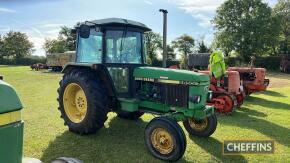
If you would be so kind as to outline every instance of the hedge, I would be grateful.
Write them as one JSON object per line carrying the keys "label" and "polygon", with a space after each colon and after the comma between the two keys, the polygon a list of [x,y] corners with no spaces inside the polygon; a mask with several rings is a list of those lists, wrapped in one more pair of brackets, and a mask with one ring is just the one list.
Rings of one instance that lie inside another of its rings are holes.
{"label": "hedge", "polygon": [[[280,65],[282,58],[281,56],[267,56],[263,57],[256,57],[254,64],[255,67],[260,67],[268,69],[266,70],[271,70],[276,71],[274,70],[279,70]],[[226,60],[226,65],[230,67],[231,66],[247,66],[250,64],[248,63],[242,62],[242,59],[239,57],[226,57],[225,62]]]}
{"label": "hedge", "polygon": [[[168,67],[175,65],[179,65],[180,63],[180,61],[174,60],[167,60],[166,65]],[[152,62],[152,66],[157,67],[162,67],[163,61],[161,60],[153,60]]]}
{"label": "hedge", "polygon": [[32,57],[28,57],[16,59],[12,59],[0,58],[0,65],[31,65],[37,63],[46,63],[46,59],[45,57],[31,56]]}

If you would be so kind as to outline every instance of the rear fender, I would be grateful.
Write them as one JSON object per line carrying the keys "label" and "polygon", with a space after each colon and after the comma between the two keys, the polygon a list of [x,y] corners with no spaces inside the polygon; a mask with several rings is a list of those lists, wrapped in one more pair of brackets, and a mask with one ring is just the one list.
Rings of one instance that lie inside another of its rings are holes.
{"label": "rear fender", "polygon": [[84,63],[69,63],[67,64],[66,64],[62,71],[62,73],[68,73],[75,69],[85,69],[89,70],[93,72],[102,80],[103,84],[104,84],[109,96],[114,97],[116,97],[117,96],[116,89],[114,85],[113,81],[107,68],[107,67],[102,64]]}

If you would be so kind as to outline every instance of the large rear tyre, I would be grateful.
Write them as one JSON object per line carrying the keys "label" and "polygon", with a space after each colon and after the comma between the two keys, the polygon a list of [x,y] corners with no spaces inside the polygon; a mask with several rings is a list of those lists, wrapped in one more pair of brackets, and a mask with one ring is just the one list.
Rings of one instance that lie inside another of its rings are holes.
{"label": "large rear tyre", "polygon": [[186,149],[186,138],[184,133],[182,129],[178,124],[177,122],[171,119],[164,117],[158,117],[150,121],[145,130],[145,141],[149,151],[150,151],[152,155],[159,159],[166,161],[176,161],[180,159],[183,155]]}
{"label": "large rear tyre", "polygon": [[102,83],[98,77],[93,73],[89,71],[83,70],[72,70],[72,71],[64,75],[62,80],[60,82],[60,86],[58,90],[59,98],[58,96],[59,108],[61,116],[64,120],[64,124],[68,126],[70,131],[79,134],[89,134],[94,133],[103,127],[104,123],[107,119],[107,115],[108,111],[107,107],[108,99],[107,93]]}
{"label": "large rear tyre", "polygon": [[208,137],[212,135],[215,131],[217,126],[217,119],[215,114],[212,115],[202,120],[196,120],[192,118],[190,118],[184,121],[183,123],[185,128],[191,136],[192,135],[202,137]]}
{"label": "large rear tyre", "polygon": [[144,113],[139,111],[131,112],[121,110],[117,112],[117,116],[121,118],[126,119],[135,120],[141,117]]}

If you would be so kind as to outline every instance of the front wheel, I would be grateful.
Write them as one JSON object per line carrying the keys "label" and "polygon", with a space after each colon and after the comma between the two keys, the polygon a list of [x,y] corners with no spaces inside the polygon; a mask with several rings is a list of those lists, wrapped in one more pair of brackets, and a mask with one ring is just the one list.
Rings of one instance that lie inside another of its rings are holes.
{"label": "front wheel", "polygon": [[192,135],[193,135],[201,137],[208,137],[213,134],[216,129],[217,125],[217,119],[215,114],[212,115],[202,120],[196,120],[192,118],[189,118],[183,122],[185,128],[191,136]]}
{"label": "front wheel", "polygon": [[183,155],[185,151],[186,147],[186,138],[184,133],[181,127],[179,126],[177,122],[171,119],[164,117],[159,117],[152,120],[151,120],[149,124],[146,126],[145,133],[145,141],[148,148],[152,155],[159,159],[170,162],[179,160]]}

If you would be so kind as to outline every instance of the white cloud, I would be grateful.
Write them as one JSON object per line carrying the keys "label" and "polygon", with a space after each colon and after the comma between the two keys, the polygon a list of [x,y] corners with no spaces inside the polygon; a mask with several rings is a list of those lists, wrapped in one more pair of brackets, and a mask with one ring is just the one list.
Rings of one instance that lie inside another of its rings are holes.
{"label": "white cloud", "polygon": [[[181,9],[185,11],[186,13],[190,14],[199,21],[198,24],[200,26],[206,28],[212,27],[210,20],[214,17],[216,10],[225,0],[168,0],[168,2],[176,5]],[[274,6],[277,1],[275,0],[263,0],[263,2],[267,3],[271,6]]]}
{"label": "white cloud", "polygon": [[5,8],[0,7],[0,12],[13,13],[17,12],[16,11],[11,9]]}
{"label": "white cloud", "polygon": [[153,3],[152,2],[148,0],[144,0],[145,3],[149,5],[153,5]]}
{"label": "white cloud", "polygon": [[43,24],[42,27],[47,28],[54,28],[64,26],[64,24],[56,23],[53,23],[49,24]]}
{"label": "white cloud", "polygon": [[5,33],[10,31],[10,29],[8,28],[0,28],[0,33]]}
{"label": "white cloud", "polygon": [[210,20],[212,19],[214,15],[216,10],[224,1],[225,0],[167,0],[171,3],[176,5],[187,13],[191,15],[196,19],[199,21],[198,24],[200,26],[206,28],[212,27]]}

